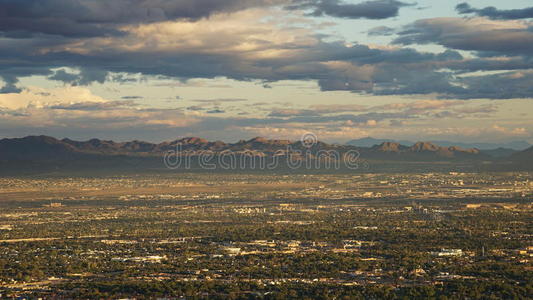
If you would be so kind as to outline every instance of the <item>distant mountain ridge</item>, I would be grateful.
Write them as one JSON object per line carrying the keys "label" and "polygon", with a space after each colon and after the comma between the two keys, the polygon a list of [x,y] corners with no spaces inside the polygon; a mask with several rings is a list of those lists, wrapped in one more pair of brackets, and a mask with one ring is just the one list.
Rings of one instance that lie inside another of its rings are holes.
{"label": "distant mountain ridge", "polygon": [[418,142],[410,146],[406,146],[399,143],[391,142],[384,142],[378,145],[375,145],[369,148],[365,147],[360,147],[361,155],[365,157],[384,160],[394,159],[395,160],[420,161],[427,161],[453,159],[480,160],[489,160],[492,158],[482,153],[479,149],[471,148],[466,149],[458,146],[443,147],[429,142]]}
{"label": "distant mountain ridge", "polygon": [[[499,148],[510,149],[520,151],[524,150],[532,146],[531,144],[525,141],[516,141],[500,143],[469,143],[455,142],[440,140],[431,140],[430,143],[436,144],[444,147],[457,146],[463,148],[476,148],[482,150],[494,150]],[[405,140],[383,139],[377,139],[370,137],[352,140],[345,144],[362,147],[370,147],[381,144],[385,142],[389,142],[398,143],[403,145],[408,146],[415,144],[416,142]]]}
{"label": "distant mountain ridge", "polygon": [[[235,143],[227,143],[220,141],[210,141],[196,137],[188,137],[156,144],[137,140],[126,142],[117,142],[106,140],[92,139],[85,141],[77,141],[66,138],[61,140],[47,136],[29,136],[22,138],[4,139],[0,140],[0,160],[21,159],[54,159],[77,158],[84,155],[115,155],[138,156],[161,156],[170,151],[180,150],[192,154],[196,152],[207,151],[218,152],[231,151],[235,152],[254,151],[258,153],[269,154],[287,149],[302,150],[307,148],[301,141],[271,140],[259,137],[248,140],[242,140]],[[334,145],[318,142],[312,148],[315,152],[320,149],[329,150],[337,148],[346,151],[354,147],[348,146]]]}
{"label": "distant mountain ridge", "polygon": [[24,138],[0,139],[0,173],[9,173],[14,170],[22,169],[34,171],[41,169],[60,169],[69,168],[81,171],[87,168],[116,169],[133,167],[139,171],[149,169],[164,169],[163,158],[170,153],[194,157],[197,163],[203,154],[210,153],[217,157],[229,152],[241,157],[247,155],[256,159],[261,157],[272,158],[279,158],[283,161],[294,159],[302,161],[309,158],[318,161],[340,161],[345,154],[355,151],[359,156],[359,161],[371,161],[373,166],[381,165],[389,171],[397,169],[408,164],[423,164],[431,166],[447,166],[452,169],[454,165],[467,166],[480,166],[494,163],[514,167],[514,163],[521,169],[532,168],[533,147],[521,152],[512,152],[508,158],[495,158],[475,148],[465,148],[457,146],[442,146],[429,142],[417,142],[410,146],[388,141],[371,147],[359,147],[348,145],[330,144],[318,141],[310,146],[299,141],[267,139],[261,137],[230,143],[219,141],[210,141],[196,137],[188,137],[160,143],[152,143],[141,141],[116,142],[107,140],[92,139],[85,141],[77,141],[65,138],[61,140],[47,136],[29,136]]}
{"label": "distant mountain ridge", "polygon": [[524,168],[522,169],[529,170],[533,169],[533,146],[523,151],[518,152],[511,155],[510,160],[514,162],[515,164],[519,165]]}
{"label": "distant mountain ridge", "polygon": [[419,142],[409,147],[397,143],[387,142],[369,148],[344,145],[330,144],[318,141],[309,148],[300,141],[280,140],[275,140],[258,137],[248,140],[241,140],[235,143],[227,143],[220,141],[210,141],[196,137],[188,137],[156,144],[137,140],[126,142],[117,142],[106,140],[92,139],[85,141],[76,141],[66,138],[61,140],[47,136],[29,136],[24,138],[4,139],[0,140],[0,159],[9,159],[18,158],[22,159],[41,158],[52,158],[77,157],[84,154],[112,155],[153,156],[163,155],[169,151],[175,151],[179,146],[179,150],[192,152],[197,151],[211,151],[215,152],[232,151],[254,151],[267,155],[271,155],[277,151],[289,151],[308,150],[315,152],[322,150],[338,150],[342,152],[356,149],[361,152],[378,154],[401,153],[433,153],[437,157],[452,157],[460,155],[480,155],[479,149],[465,149],[455,146],[443,147],[427,142]]}

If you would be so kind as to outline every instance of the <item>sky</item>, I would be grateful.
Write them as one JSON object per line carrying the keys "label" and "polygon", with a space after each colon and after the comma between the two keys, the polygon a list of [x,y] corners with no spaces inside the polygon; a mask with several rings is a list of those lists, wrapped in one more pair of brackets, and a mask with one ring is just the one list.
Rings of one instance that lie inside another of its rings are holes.
{"label": "sky", "polygon": [[280,139],[296,139],[308,132],[316,134],[320,140],[340,143],[364,137],[416,140],[445,140],[464,142],[501,142],[524,140],[533,143],[533,6],[530,0],[478,0],[474,1],[404,0],[0,0],[0,138],[42,135],[82,140],[96,138],[120,141],[139,140],[158,142],[192,136],[231,142],[258,136]]}

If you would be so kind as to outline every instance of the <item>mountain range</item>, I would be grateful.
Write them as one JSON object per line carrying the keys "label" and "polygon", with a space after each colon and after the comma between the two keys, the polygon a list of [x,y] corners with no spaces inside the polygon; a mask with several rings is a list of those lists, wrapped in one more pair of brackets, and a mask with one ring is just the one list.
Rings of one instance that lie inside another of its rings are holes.
{"label": "mountain range", "polygon": [[443,146],[428,142],[418,142],[409,146],[394,142],[386,141],[370,147],[358,147],[351,145],[330,144],[318,141],[310,146],[299,141],[275,140],[258,137],[248,140],[242,140],[235,143],[227,143],[220,141],[210,141],[196,137],[190,137],[159,143],[152,143],[141,141],[117,142],[106,140],[93,139],[85,141],[77,141],[69,139],[60,140],[49,136],[29,136],[24,138],[0,139],[0,173],[9,174],[19,170],[26,172],[55,169],[75,169],[80,171],[93,168],[114,169],[133,168],[137,170],[150,169],[164,169],[162,158],[169,153],[175,153],[179,150],[180,155],[186,155],[198,160],[202,154],[210,153],[216,157],[229,152],[238,155],[248,155],[255,158],[259,157],[302,160],[309,158],[313,160],[339,160],[347,153],[356,152],[359,160],[372,162],[373,166],[387,166],[390,170],[400,166],[407,168],[408,164],[414,165],[443,166],[476,166],[491,165],[504,166],[513,169],[532,168],[533,147],[517,152],[510,153],[504,157],[494,157],[475,148],[465,148],[457,146]]}
{"label": "mountain range", "polygon": [[[533,145],[525,141],[516,141],[497,143],[467,143],[455,142],[440,140],[434,140],[428,142],[441,146],[445,147],[456,146],[464,148],[476,148],[482,150],[486,150],[491,151],[497,149],[508,149],[517,151],[521,151],[533,146]],[[404,145],[412,145],[416,143],[412,141],[406,140],[382,139],[377,139],[370,137],[366,137],[359,139],[355,139],[348,142],[346,144],[355,146],[364,147],[370,147],[381,144],[385,142],[391,142],[398,143]]]}
{"label": "mountain range", "polygon": [[152,143],[141,141],[117,142],[106,140],[93,139],[86,141],[76,141],[69,139],[60,140],[49,136],[29,136],[24,138],[4,139],[0,140],[0,159],[4,160],[23,159],[58,159],[79,158],[85,155],[115,155],[138,156],[161,156],[170,151],[175,151],[179,145],[181,151],[194,155],[202,152],[209,151],[220,153],[227,151],[240,152],[252,152],[258,155],[278,155],[282,152],[293,155],[300,151],[306,150],[313,155],[320,150],[336,150],[343,152],[354,150],[374,156],[400,155],[422,155],[435,159],[439,158],[484,157],[479,150],[472,148],[467,149],[455,146],[443,147],[427,142],[416,142],[411,147],[392,142],[386,142],[370,147],[357,147],[349,145],[329,144],[318,141],[310,147],[300,141],[280,140],[274,140],[258,137],[248,140],[241,140],[235,143],[227,143],[220,141],[210,141],[196,137],[190,137],[159,143]]}

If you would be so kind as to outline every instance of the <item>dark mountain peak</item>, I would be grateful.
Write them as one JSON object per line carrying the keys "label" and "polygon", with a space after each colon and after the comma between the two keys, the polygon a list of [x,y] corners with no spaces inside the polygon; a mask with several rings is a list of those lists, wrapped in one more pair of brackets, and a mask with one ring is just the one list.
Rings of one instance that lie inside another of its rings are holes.
{"label": "dark mountain peak", "polygon": [[182,144],[190,144],[195,145],[206,144],[209,142],[205,139],[204,139],[197,137],[187,137],[179,140],[177,141],[180,142]]}
{"label": "dark mountain peak", "polygon": [[97,147],[100,146],[105,143],[106,144],[107,144],[106,142],[96,138],[92,138],[94,139],[91,139],[85,142],[85,143],[90,145],[93,146]]}
{"label": "dark mountain peak", "polygon": [[398,143],[392,142],[384,142],[379,145],[376,145],[371,148],[372,150],[386,152],[400,152],[400,151],[405,149],[406,147]]}
{"label": "dark mountain peak", "polygon": [[125,145],[153,145],[153,144],[148,142],[137,140],[133,140],[133,141],[122,143]]}
{"label": "dark mountain peak", "polygon": [[121,150],[124,150],[136,152],[149,152],[156,148],[158,146],[157,145],[143,141],[135,140],[134,141],[122,143],[120,146]]}
{"label": "dark mountain peak", "polygon": [[451,146],[447,148],[451,151],[465,151],[467,150],[463,148],[458,146]]}
{"label": "dark mountain peak", "polygon": [[453,152],[459,152],[475,154],[479,154],[480,152],[480,150],[475,148],[470,148],[466,149],[458,146],[451,146],[447,149]]}
{"label": "dark mountain peak", "polygon": [[67,142],[70,144],[76,147],[81,150],[94,151],[104,151],[115,150],[119,148],[121,144],[118,144],[113,141],[108,141],[102,140],[95,138],[94,138],[87,141],[81,142],[73,141]]}
{"label": "dark mountain peak", "polygon": [[378,139],[374,138],[369,136],[370,137],[359,138],[361,139],[353,140],[353,141],[365,143],[375,143],[375,145],[379,144],[385,141],[389,141],[390,140]]}
{"label": "dark mountain peak", "polygon": [[[524,150],[532,146],[529,142],[525,141],[494,142],[493,143],[479,142],[460,142],[456,141],[436,140],[432,140],[428,142],[444,147],[458,146],[464,149],[475,148],[481,151],[486,150],[494,150],[498,148],[502,148],[511,149],[515,150],[520,151]],[[376,139],[371,137],[367,137],[349,141],[345,144],[362,147],[372,147],[376,145],[379,145],[384,142],[396,142],[402,145],[410,146],[414,144],[414,142],[406,140],[380,139]]]}
{"label": "dark mountain peak", "polygon": [[212,146],[216,146],[218,147],[228,145],[222,141],[215,141],[211,143],[214,145]]}
{"label": "dark mountain peak", "polygon": [[251,139],[247,142],[252,143],[267,143],[270,141],[266,138],[262,137],[256,137]]}
{"label": "dark mountain peak", "polygon": [[241,140],[237,143],[228,145],[230,150],[237,151],[248,150],[272,152],[281,149],[292,143],[287,140],[275,140],[269,139],[262,137],[256,137],[249,140]]}
{"label": "dark mountain peak", "polygon": [[440,147],[432,143],[428,142],[418,142],[409,148],[409,150],[415,152],[419,152],[428,151],[435,152],[440,150]]}
{"label": "dark mountain peak", "polygon": [[288,140],[266,139],[268,138],[260,137],[256,137],[252,139],[251,139],[245,143],[249,144],[261,144],[277,146],[283,146],[291,144],[292,142]]}
{"label": "dark mountain peak", "polygon": [[20,159],[25,160],[46,159],[54,157],[60,157],[64,159],[77,152],[77,149],[71,145],[52,137],[42,135],[40,136],[28,136],[23,138],[7,139],[0,140],[0,157],[4,159]]}
{"label": "dark mountain peak", "polygon": [[349,141],[347,144],[350,145],[361,147],[371,147],[375,146],[380,145],[385,142],[390,142],[397,143],[401,145],[405,145],[409,146],[415,144],[411,141],[405,140],[382,139],[378,139],[370,137],[365,137],[367,138],[362,138]]}
{"label": "dark mountain peak", "polygon": [[38,135],[40,136],[29,136],[19,139],[14,139],[24,142],[32,142],[39,143],[39,142],[43,143],[52,144],[56,144],[61,143],[61,141],[53,137],[42,135]]}

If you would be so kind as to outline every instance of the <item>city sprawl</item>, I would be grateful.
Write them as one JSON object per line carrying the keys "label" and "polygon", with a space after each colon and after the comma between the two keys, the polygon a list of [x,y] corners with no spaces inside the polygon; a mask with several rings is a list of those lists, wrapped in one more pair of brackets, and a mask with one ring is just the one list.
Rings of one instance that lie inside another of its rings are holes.
{"label": "city sprawl", "polygon": [[108,298],[133,297],[267,299],[301,298],[350,299],[419,297],[440,299],[487,298],[527,298],[532,294],[533,218],[533,174],[529,173],[453,173],[312,175],[292,174],[251,175],[247,174],[174,174],[91,178],[87,177],[0,178],[0,293],[2,297],[61,298]]}

